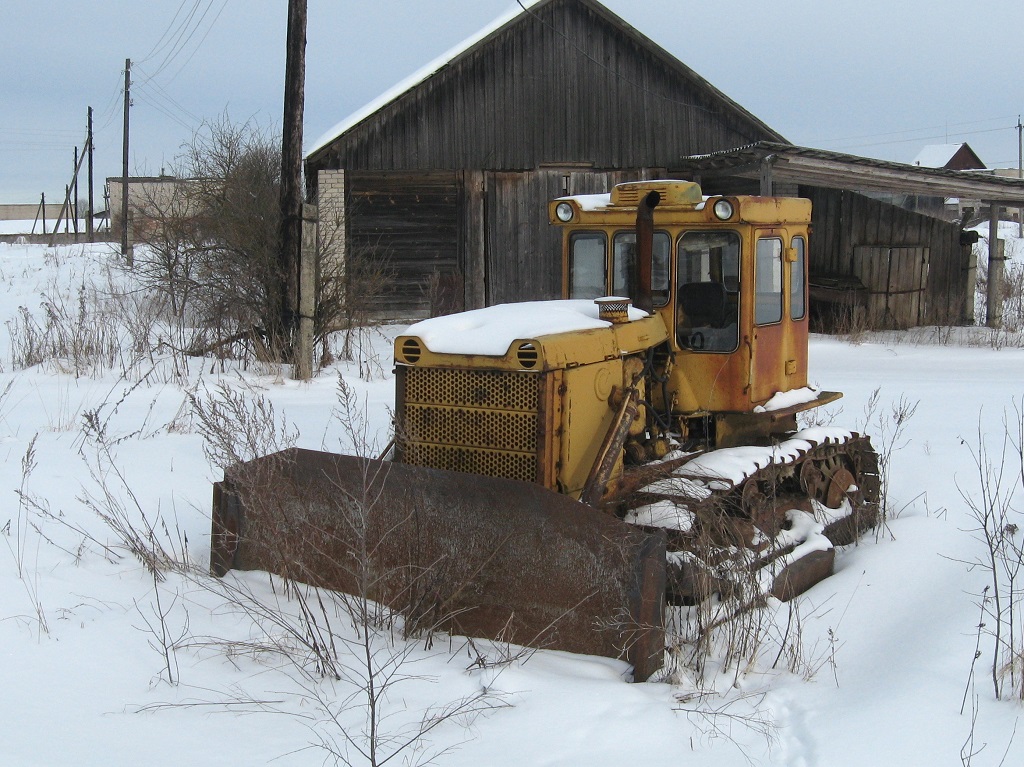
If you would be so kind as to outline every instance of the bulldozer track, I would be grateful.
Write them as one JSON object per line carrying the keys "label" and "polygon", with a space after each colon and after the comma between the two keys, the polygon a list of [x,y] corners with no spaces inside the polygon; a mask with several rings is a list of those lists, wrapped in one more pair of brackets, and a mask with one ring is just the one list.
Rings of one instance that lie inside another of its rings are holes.
{"label": "bulldozer track", "polygon": [[[880,485],[878,459],[868,437],[856,433],[832,431],[819,440],[813,430],[764,448],[728,448],[686,457],[658,478],[633,493],[624,518],[643,527],[660,527],[667,532],[670,566],[669,601],[686,603],[740,588],[739,581],[762,580],[765,591],[787,600],[830,574],[835,546],[849,545],[878,522]],[[713,466],[750,464],[731,475],[707,470]]]}

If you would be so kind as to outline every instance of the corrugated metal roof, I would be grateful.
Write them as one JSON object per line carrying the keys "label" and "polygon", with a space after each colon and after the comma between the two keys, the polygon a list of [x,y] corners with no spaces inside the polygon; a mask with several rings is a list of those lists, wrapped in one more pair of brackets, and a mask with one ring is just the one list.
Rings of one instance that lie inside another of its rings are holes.
{"label": "corrugated metal roof", "polygon": [[769,142],[758,143],[714,153],[683,158],[672,169],[705,177],[730,176],[745,178],[759,178],[765,164],[769,165],[772,178],[778,181],[849,190],[970,198],[999,204],[1017,206],[1024,204],[1024,181],[996,176],[988,172],[962,171],[926,167],[862,157],[829,151]]}

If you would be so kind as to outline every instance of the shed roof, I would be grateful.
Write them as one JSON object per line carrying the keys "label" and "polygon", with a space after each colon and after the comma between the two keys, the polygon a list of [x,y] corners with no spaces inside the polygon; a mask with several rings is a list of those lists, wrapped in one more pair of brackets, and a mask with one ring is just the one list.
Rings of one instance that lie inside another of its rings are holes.
{"label": "shed roof", "polygon": [[705,178],[722,176],[758,179],[765,164],[770,165],[773,180],[823,187],[869,192],[898,193],[978,199],[990,203],[1017,206],[1024,204],[1024,181],[973,171],[961,171],[912,165],[772,142],[759,142],[750,145],[711,154],[685,157],[672,169],[699,175]]}

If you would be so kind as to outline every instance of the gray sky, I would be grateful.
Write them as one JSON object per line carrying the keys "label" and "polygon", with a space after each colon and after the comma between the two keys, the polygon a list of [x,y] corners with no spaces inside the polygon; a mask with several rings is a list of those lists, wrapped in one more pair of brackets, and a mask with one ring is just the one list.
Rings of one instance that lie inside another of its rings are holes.
{"label": "gray sky", "polygon": [[[675,0],[603,0],[608,7],[794,143],[907,162],[926,144],[968,141],[989,166],[1017,167],[1017,115],[1024,111],[1024,8],[1020,0],[988,0],[969,12],[960,0],[828,0],[732,0],[726,4]],[[156,174],[170,165],[198,124],[227,112],[234,122],[249,119],[276,131],[281,122],[287,0],[103,0],[91,3],[38,0],[3,0],[0,16],[0,202],[37,202],[41,192],[58,202],[72,174],[73,146],[84,144],[87,106],[95,109],[97,195],[101,194],[101,178],[121,174],[121,98],[125,57],[133,60],[130,169],[133,174]],[[516,5],[514,0],[309,0],[305,132],[307,146],[349,114]]]}

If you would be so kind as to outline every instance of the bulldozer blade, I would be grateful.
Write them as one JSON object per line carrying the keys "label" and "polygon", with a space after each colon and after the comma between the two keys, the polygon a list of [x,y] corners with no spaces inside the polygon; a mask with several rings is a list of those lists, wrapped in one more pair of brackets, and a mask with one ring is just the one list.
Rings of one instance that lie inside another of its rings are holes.
{"label": "bulldozer blade", "polygon": [[286,578],[373,599],[404,615],[407,628],[434,629],[539,647],[622,658],[634,666],[634,680],[645,680],[662,665],[664,648],[665,534],[641,530],[536,484],[293,448],[226,469],[224,480],[214,486],[211,570],[220,577],[230,569],[265,570]]}

